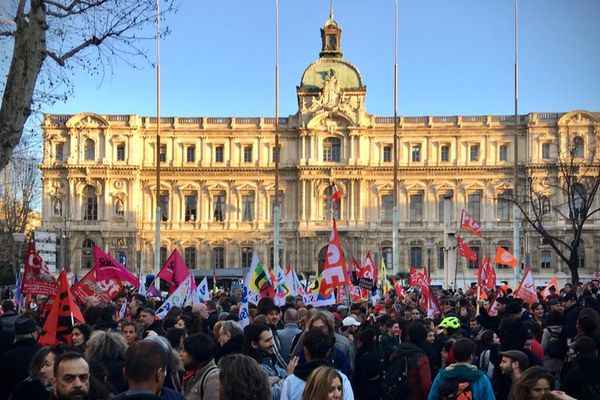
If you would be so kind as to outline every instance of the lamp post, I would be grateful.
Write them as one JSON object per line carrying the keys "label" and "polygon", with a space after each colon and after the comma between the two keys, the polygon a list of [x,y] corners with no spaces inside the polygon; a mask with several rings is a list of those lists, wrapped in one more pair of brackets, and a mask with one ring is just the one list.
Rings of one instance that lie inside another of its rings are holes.
{"label": "lamp post", "polygon": [[430,280],[431,276],[431,272],[430,274],[431,268],[431,258],[432,254],[433,244],[432,242],[428,242],[424,244],[427,251],[427,276]]}
{"label": "lamp post", "polygon": [[21,266],[22,262],[22,248],[24,243],[26,239],[26,235],[20,232],[16,232],[12,234],[12,236],[14,241],[17,246],[17,261],[16,265],[13,265],[13,272],[16,278],[17,274],[17,271],[20,271]]}

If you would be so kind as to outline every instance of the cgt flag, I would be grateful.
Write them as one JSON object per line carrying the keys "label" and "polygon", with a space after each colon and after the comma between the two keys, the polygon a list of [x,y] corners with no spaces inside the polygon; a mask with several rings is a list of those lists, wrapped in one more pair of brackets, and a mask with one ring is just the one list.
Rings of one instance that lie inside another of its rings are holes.
{"label": "cgt flag", "polygon": [[349,283],[349,281],[345,272],[345,263],[341,244],[335,220],[333,220],[333,224],[326,256],[325,259],[325,264],[321,274],[320,291],[321,295],[325,298],[329,298],[335,288],[341,287]]}
{"label": "cgt flag", "polygon": [[482,237],[480,225],[467,211],[463,209],[461,214],[460,225],[461,229],[463,228],[477,236]]}
{"label": "cgt flag", "polygon": [[66,272],[63,269],[58,278],[58,290],[51,310],[47,318],[43,328],[43,333],[38,342],[45,346],[53,346],[59,343],[69,343],[71,340],[71,329],[77,323],[84,323],[85,321],[80,309],[75,303],[73,296],[70,290]]}
{"label": "cgt flag", "polygon": [[97,246],[93,245],[93,251],[95,264],[96,278],[97,281],[103,281],[113,279],[127,282],[137,288],[141,284],[136,276],[121,265],[111,256],[103,251]]}
{"label": "cgt flag", "polygon": [[531,305],[539,301],[538,300],[535,283],[531,268],[531,265],[529,265],[524,273],[521,281],[518,288],[515,292],[514,296],[521,298],[525,302]]}
{"label": "cgt flag", "polygon": [[461,236],[457,236],[457,241],[460,255],[468,260],[472,261],[476,261],[478,257],[476,253],[459,237]]}

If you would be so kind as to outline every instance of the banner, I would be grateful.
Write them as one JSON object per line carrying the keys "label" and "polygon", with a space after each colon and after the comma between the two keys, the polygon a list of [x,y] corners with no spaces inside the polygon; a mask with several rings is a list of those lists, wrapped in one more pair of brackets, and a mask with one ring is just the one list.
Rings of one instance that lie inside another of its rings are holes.
{"label": "banner", "polygon": [[529,265],[524,273],[521,281],[519,284],[518,288],[515,292],[514,296],[522,299],[525,303],[532,304],[538,302],[534,278],[531,269],[531,265]]}
{"label": "banner", "polygon": [[410,267],[409,272],[409,285],[412,286],[421,286],[425,284],[428,285],[430,284],[430,281],[424,271],[423,272],[416,269],[412,267]]}
{"label": "banner", "polygon": [[335,288],[341,287],[349,283],[345,271],[345,263],[341,244],[335,220],[333,220],[332,231],[331,229],[330,239],[325,260],[325,264],[321,275],[320,292],[324,298],[328,298]]}
{"label": "banner", "polygon": [[113,279],[127,282],[137,288],[140,284],[136,276],[121,265],[111,256],[103,251],[98,246],[94,245],[93,250],[95,264],[96,278],[97,281],[103,281]]}
{"label": "banner", "polygon": [[171,294],[190,274],[190,272],[179,252],[175,248],[157,275],[158,278],[167,282],[171,285],[170,292]]}
{"label": "banner", "polygon": [[489,307],[487,311],[488,316],[493,317],[499,316],[498,315],[499,313],[498,308],[498,304],[496,300],[498,296],[498,294],[496,294],[493,299],[490,303]]}
{"label": "banner", "polygon": [[335,294],[332,292],[328,297],[324,297],[319,291],[315,293],[311,293],[303,295],[303,301],[306,306],[310,305],[314,307],[321,307],[331,305],[336,303]]}
{"label": "banner", "polygon": [[495,288],[496,284],[496,275],[491,263],[490,257],[486,256],[484,260],[480,264],[478,268],[477,274],[478,280],[478,286],[482,289],[491,289]]}
{"label": "banner", "polygon": [[24,272],[21,283],[21,291],[23,295],[28,296],[36,294],[45,295],[51,297],[56,295],[58,289],[58,285],[55,278],[49,273],[42,258],[36,250],[34,242],[30,240],[28,247],[25,263]]}
{"label": "banner", "polygon": [[556,274],[547,285],[542,292],[542,296],[545,300],[551,293],[550,292],[550,288],[553,287],[556,289],[554,290],[558,289],[558,282]]}
{"label": "banner", "polygon": [[400,297],[405,298],[407,295],[407,293],[405,289],[401,284],[399,280],[398,282],[394,277],[394,289],[397,296],[398,297]]}
{"label": "banner", "polygon": [[421,308],[425,311],[427,318],[435,318],[441,314],[441,308],[436,298],[429,285],[429,283],[424,282],[420,287],[422,298],[420,304]]}
{"label": "banner", "polygon": [[175,306],[179,307],[183,307],[186,303],[191,292],[191,282],[193,279],[191,275],[186,278],[167,299],[162,305],[156,312],[156,316],[162,319],[166,316],[171,307]]}
{"label": "banner", "polygon": [[461,214],[460,223],[460,228],[468,231],[479,237],[482,237],[480,224],[465,210],[463,209]]}
{"label": "banner", "polygon": [[85,321],[80,309],[75,303],[72,294],[70,290],[66,271],[62,270],[58,278],[58,290],[51,310],[47,318],[43,328],[43,332],[38,341],[41,344],[45,346],[53,346],[59,343],[70,343],[71,339],[71,329],[77,323],[84,323]]}
{"label": "banner", "polygon": [[95,273],[95,269],[92,269],[81,278],[78,282],[71,287],[71,292],[80,304],[85,304],[88,297],[94,297],[99,301],[105,303],[110,303],[123,289],[123,287],[119,280],[111,279],[106,281],[98,282]]}
{"label": "banner", "polygon": [[516,267],[518,263],[518,262],[517,258],[504,248],[497,246],[494,261],[497,264],[508,265],[506,266]]}
{"label": "banner", "polygon": [[250,324],[249,313],[249,288],[251,284],[252,278],[252,269],[247,272],[242,290],[241,303],[238,316],[239,323],[241,326],[243,328]]}
{"label": "banner", "polygon": [[278,265],[274,269],[276,291],[274,300],[276,305],[281,307],[285,305],[285,300],[286,296],[290,293],[290,289],[288,287],[286,283],[285,276],[282,269]]}
{"label": "banner", "polygon": [[252,273],[252,277],[250,283],[249,289],[255,292],[260,294],[260,297],[268,297],[275,298],[275,287],[271,281],[269,272],[263,266],[255,252],[253,254],[250,269]]}
{"label": "banner", "polygon": [[461,256],[471,261],[476,261],[478,257],[476,253],[459,237],[461,236],[457,236],[457,240],[459,251],[460,256]]}

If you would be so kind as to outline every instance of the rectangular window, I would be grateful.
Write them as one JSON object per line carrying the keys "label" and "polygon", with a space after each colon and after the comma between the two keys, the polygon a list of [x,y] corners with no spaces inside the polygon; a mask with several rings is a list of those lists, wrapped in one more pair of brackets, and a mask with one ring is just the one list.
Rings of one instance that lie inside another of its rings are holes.
{"label": "rectangular window", "polygon": [[95,196],[87,196],[86,198],[86,202],[84,212],[84,220],[93,221],[97,220],[98,219],[97,208],[97,197]]}
{"label": "rectangular window", "polygon": [[392,146],[387,145],[383,147],[383,162],[392,162]]}
{"label": "rectangular window", "polygon": [[541,267],[543,269],[550,269],[551,267],[551,251],[547,250],[542,250],[540,255]]}
{"label": "rectangular window", "polygon": [[189,248],[185,248],[184,252],[185,258],[185,262],[189,270],[190,269],[196,269],[196,248],[192,247],[187,247]]}
{"label": "rectangular window", "polygon": [[474,162],[475,161],[479,161],[480,154],[480,145],[478,144],[472,144],[470,147],[470,161]]}
{"label": "rectangular window", "polygon": [[393,251],[392,247],[383,247],[382,250],[382,257],[384,262],[387,269],[389,269],[393,267],[392,262],[393,264]]}
{"label": "rectangular window", "polygon": [[60,143],[61,144],[56,144],[55,151],[55,159],[58,161],[63,161],[64,159],[64,144]]}
{"label": "rectangular window", "polygon": [[422,268],[422,247],[411,247],[410,250],[410,266],[416,268]]}
{"label": "rectangular window", "polygon": [[511,201],[512,193],[507,191],[499,194],[497,201],[497,218],[499,221],[506,222],[510,221],[512,218],[512,205]]}
{"label": "rectangular window", "polygon": [[160,162],[166,162],[166,159],[167,147],[165,144],[161,144],[160,147],[160,151],[159,155],[160,159]]}
{"label": "rectangular window", "polygon": [[440,153],[440,157],[442,162],[448,162],[450,157],[450,146],[448,145],[442,145],[441,148]]}
{"label": "rectangular window", "polygon": [[546,143],[542,143],[542,159],[546,160],[549,159],[550,159],[550,143],[548,142],[544,142]]}
{"label": "rectangular window", "polygon": [[216,269],[221,269],[225,268],[225,249],[222,247],[217,247],[213,248],[213,267]]}
{"label": "rectangular window", "polygon": [[243,147],[243,160],[245,163],[249,163],[253,161],[253,147],[252,145],[248,145]]}
{"label": "rectangular window", "polygon": [[393,195],[382,195],[381,198],[381,214],[382,222],[392,222],[393,218]]}
{"label": "rectangular window", "polygon": [[216,163],[220,163],[224,162],[224,146],[220,145],[219,145],[215,147],[215,161]]}
{"label": "rectangular window", "polygon": [[341,162],[341,140],[338,138],[330,138],[332,137],[324,139],[323,144],[323,160],[327,162]]}
{"label": "rectangular window", "polygon": [[469,246],[477,256],[477,259],[474,261],[468,260],[468,268],[471,269],[477,269],[478,267],[479,258],[480,254],[480,247],[478,246],[470,246],[472,245]]}
{"label": "rectangular window", "polygon": [[216,221],[222,222],[224,221],[225,209],[225,197],[224,193],[219,195],[215,195],[213,198],[213,220]]}
{"label": "rectangular window", "polygon": [[251,195],[243,195],[242,198],[242,221],[253,221],[254,219],[254,196],[253,194]]}
{"label": "rectangular window", "polygon": [[253,249],[252,247],[242,247],[241,250],[241,267],[244,268],[250,268],[252,259]]}
{"label": "rectangular window", "polygon": [[412,147],[411,156],[412,162],[420,162],[421,160],[421,145],[415,145],[413,146]]}
{"label": "rectangular window", "polygon": [[164,222],[168,221],[169,217],[169,209],[168,211],[169,203],[169,195],[167,194],[162,194],[161,193],[160,198],[161,219]]}
{"label": "rectangular window", "polygon": [[191,145],[186,147],[186,160],[188,163],[192,163],[195,162],[195,158],[196,150],[195,145]]}
{"label": "rectangular window", "polygon": [[197,195],[193,194],[195,195],[186,195],[185,198],[185,221],[188,221],[193,222],[197,220]]}
{"label": "rectangular window", "polygon": [[423,194],[419,193],[420,194],[414,194],[410,195],[410,222],[419,222],[422,220],[423,198]]}
{"label": "rectangular window", "polygon": [[508,145],[503,144],[505,145],[499,145],[499,161],[504,161],[504,162],[508,161]]}
{"label": "rectangular window", "polygon": [[481,195],[479,194],[469,194],[468,197],[467,211],[468,211],[470,215],[478,221],[479,221],[481,216],[480,212],[481,202]]}
{"label": "rectangular window", "polygon": [[444,220],[444,196],[439,196],[438,199],[438,222],[443,224]]}
{"label": "rectangular window", "polygon": [[121,145],[117,145],[116,151],[117,161],[125,161],[125,145],[123,144],[119,144]]}
{"label": "rectangular window", "polygon": [[444,269],[444,268],[445,262],[444,264],[445,251],[443,247],[439,247],[438,250],[438,268],[440,269]]}

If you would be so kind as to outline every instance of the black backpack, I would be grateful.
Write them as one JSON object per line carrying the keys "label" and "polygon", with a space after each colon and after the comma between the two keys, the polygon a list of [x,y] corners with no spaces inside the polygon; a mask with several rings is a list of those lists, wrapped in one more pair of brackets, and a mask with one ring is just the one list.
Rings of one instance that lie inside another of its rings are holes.
{"label": "black backpack", "polygon": [[408,390],[408,378],[407,378],[409,359],[410,357],[405,355],[390,360],[382,385],[382,400],[406,400],[410,398],[410,394]]}
{"label": "black backpack", "polygon": [[446,400],[472,400],[474,399],[470,382],[463,379],[454,378],[445,380],[443,384],[439,387],[438,392],[441,399]]}
{"label": "black backpack", "polygon": [[560,337],[560,333],[556,333],[549,330],[548,344],[545,353],[551,358],[564,359],[568,349],[567,343],[565,339]]}

